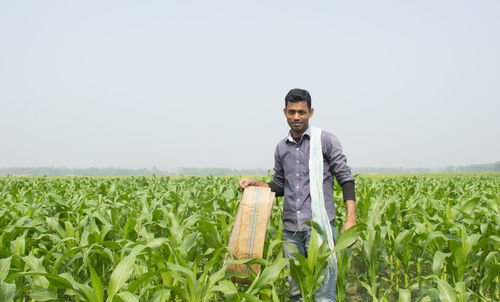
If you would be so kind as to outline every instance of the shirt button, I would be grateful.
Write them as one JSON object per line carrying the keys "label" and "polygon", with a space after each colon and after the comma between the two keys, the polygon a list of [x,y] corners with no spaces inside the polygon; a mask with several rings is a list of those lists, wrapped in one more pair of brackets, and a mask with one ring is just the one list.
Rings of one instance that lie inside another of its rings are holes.
{"label": "shirt button", "polygon": [[299,150],[299,148],[296,148],[296,150]]}
{"label": "shirt button", "polygon": [[299,160],[297,160],[297,163],[299,163]]}
{"label": "shirt button", "polygon": [[296,212],[299,214],[302,212],[298,211]]}
{"label": "shirt button", "polygon": [[299,175],[297,172],[296,176],[298,177]]}
{"label": "shirt button", "polygon": [[301,201],[299,200],[301,199],[297,199],[297,202]]}
{"label": "shirt button", "polygon": [[296,186],[297,190],[299,187],[300,186]]}

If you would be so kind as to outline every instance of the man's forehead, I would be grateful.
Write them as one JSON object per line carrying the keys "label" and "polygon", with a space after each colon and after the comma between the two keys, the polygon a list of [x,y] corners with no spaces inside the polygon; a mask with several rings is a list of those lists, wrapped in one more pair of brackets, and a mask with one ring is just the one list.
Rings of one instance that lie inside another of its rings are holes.
{"label": "man's forehead", "polygon": [[308,109],[307,101],[301,101],[297,102],[288,102],[287,107],[285,108],[290,109],[296,109],[294,110],[303,109]]}

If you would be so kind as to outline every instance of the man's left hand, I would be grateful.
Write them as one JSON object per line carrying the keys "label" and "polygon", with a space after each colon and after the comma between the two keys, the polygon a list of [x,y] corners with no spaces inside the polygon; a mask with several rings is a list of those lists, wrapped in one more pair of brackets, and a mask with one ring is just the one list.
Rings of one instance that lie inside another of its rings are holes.
{"label": "man's left hand", "polygon": [[342,228],[342,233],[343,233],[350,228],[356,225],[356,220],[354,220],[350,219],[352,220],[347,220],[344,224]]}

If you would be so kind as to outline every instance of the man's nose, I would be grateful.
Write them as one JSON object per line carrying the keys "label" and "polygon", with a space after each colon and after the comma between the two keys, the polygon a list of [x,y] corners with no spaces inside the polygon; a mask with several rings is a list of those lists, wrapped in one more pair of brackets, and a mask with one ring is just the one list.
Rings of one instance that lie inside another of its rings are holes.
{"label": "man's nose", "polygon": [[301,116],[297,113],[295,113],[293,117],[294,120],[298,120],[300,117]]}

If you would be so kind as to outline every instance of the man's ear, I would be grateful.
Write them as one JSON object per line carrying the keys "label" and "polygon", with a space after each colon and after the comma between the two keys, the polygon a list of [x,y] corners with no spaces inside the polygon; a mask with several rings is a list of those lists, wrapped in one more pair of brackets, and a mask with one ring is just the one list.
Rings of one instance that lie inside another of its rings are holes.
{"label": "man's ear", "polygon": [[309,117],[312,117],[314,113],[314,109],[312,108],[311,107]]}
{"label": "man's ear", "polygon": [[284,115],[286,116],[287,111],[286,108],[286,106],[283,110]]}

